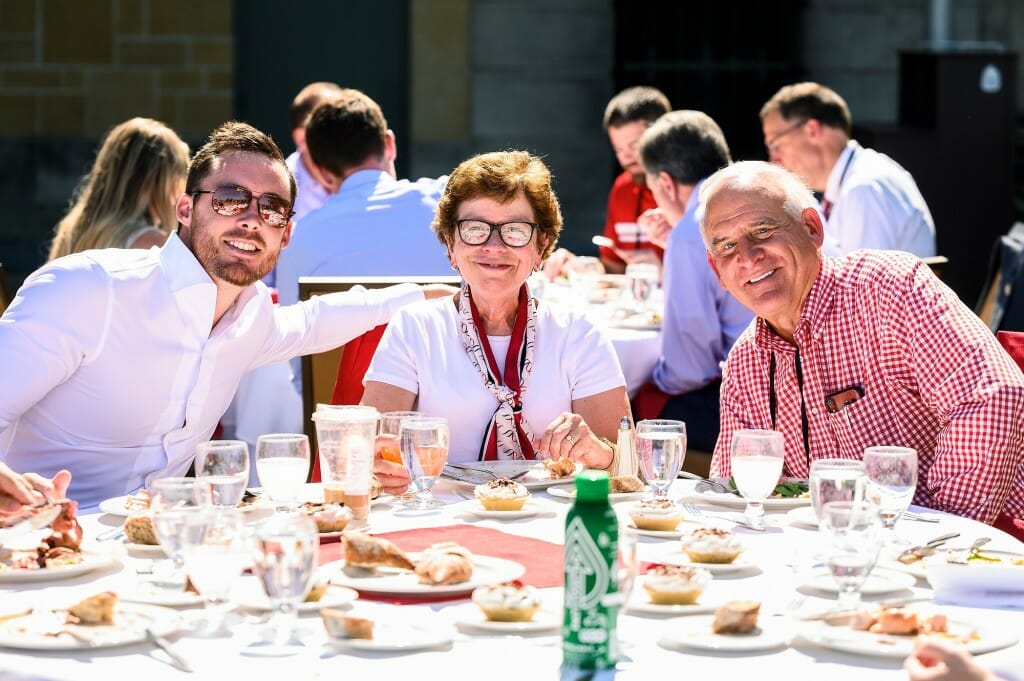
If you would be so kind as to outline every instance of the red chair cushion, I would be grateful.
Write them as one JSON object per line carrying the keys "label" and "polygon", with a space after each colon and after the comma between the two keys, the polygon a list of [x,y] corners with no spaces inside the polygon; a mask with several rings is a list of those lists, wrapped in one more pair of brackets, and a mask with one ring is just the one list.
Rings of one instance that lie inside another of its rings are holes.
{"label": "red chair cushion", "polygon": [[997,339],[1003,347],[1024,372],[1024,332],[999,331],[997,334]]}

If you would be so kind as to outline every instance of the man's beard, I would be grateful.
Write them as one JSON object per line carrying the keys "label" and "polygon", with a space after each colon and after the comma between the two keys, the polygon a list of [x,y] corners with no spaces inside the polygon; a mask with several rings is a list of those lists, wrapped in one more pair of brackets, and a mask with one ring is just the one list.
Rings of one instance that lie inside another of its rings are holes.
{"label": "man's beard", "polygon": [[[246,231],[228,232],[215,237],[193,213],[193,218],[189,231],[189,246],[196,258],[212,278],[240,287],[248,286],[263,278],[273,269],[279,253],[270,253],[259,232]],[[235,238],[256,242],[262,257],[254,266],[223,256],[223,241]]]}

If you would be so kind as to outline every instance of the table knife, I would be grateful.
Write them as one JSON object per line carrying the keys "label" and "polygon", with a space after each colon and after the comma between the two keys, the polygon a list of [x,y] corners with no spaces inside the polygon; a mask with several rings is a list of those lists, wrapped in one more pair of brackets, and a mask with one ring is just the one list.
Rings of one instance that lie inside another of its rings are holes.
{"label": "table knife", "polygon": [[146,632],[147,640],[160,649],[170,658],[172,666],[184,672],[191,673],[194,671],[185,659],[178,652],[174,650],[169,641],[155,633],[152,629],[147,627],[145,631]]}

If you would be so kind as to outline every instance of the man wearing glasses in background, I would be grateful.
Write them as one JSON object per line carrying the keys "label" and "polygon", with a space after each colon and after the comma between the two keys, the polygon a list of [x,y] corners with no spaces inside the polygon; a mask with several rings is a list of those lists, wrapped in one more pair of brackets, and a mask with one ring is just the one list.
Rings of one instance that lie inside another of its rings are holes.
{"label": "man wearing glasses in background", "polygon": [[825,219],[826,239],[823,249],[827,255],[841,255],[863,248],[903,250],[923,258],[936,255],[935,226],[928,207],[911,175],[895,161],[884,154],[862,147],[851,138],[852,118],[846,102],[834,91],[817,83],[806,82],[784,86],[761,108],[760,117],[769,160],[799,175],[814,191],[822,194],[821,211]]}
{"label": "man wearing glasses in background", "polygon": [[191,161],[185,191],[176,204],[179,227],[162,248],[145,251],[114,249],[88,251],[55,260],[30,275],[0,322],[0,459],[17,471],[32,470],[49,477],[66,468],[73,474],[69,496],[88,509],[106,498],[132,493],[153,478],[186,473],[198,443],[209,439],[245,372],[256,367],[335,347],[387,320],[400,305],[450,292],[441,286],[422,291],[413,285],[327,295],[293,306],[273,306],[268,289],[259,280],[272,268],[291,235],[295,182],[277,145],[267,135],[245,124],[230,121],[218,127]]}

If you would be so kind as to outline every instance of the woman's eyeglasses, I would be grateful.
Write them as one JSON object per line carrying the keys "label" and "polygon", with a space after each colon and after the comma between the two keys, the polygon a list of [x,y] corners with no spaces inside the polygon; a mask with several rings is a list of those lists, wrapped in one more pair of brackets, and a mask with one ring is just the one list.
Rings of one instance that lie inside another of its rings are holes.
{"label": "woman's eyeglasses", "polygon": [[274,194],[266,193],[256,195],[245,187],[230,185],[222,185],[213,190],[198,190],[190,193],[194,196],[200,194],[211,194],[211,204],[214,211],[223,216],[231,217],[239,215],[248,208],[252,200],[256,198],[258,212],[261,218],[269,225],[276,228],[284,228],[294,214],[290,202]]}
{"label": "woman's eyeglasses", "polygon": [[485,243],[489,240],[492,233],[497,230],[502,243],[511,248],[520,248],[530,243],[534,230],[539,226],[535,223],[525,222],[509,222],[496,224],[476,219],[467,219],[455,221],[461,241],[468,245],[480,245]]}

